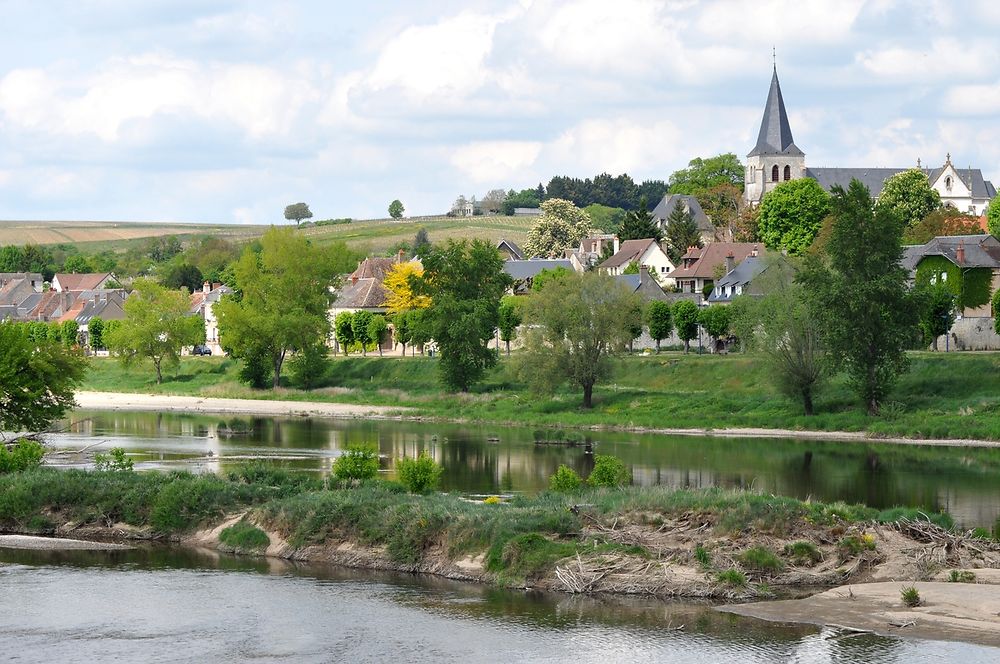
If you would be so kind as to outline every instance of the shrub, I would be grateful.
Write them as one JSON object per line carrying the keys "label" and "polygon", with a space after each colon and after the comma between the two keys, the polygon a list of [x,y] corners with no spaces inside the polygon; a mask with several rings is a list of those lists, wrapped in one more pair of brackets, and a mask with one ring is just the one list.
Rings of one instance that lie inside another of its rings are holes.
{"label": "shrub", "polygon": [[736,569],[730,569],[719,573],[716,578],[719,583],[736,587],[742,587],[747,585],[747,578],[744,573]]}
{"label": "shrub", "polygon": [[785,546],[784,551],[785,555],[789,556],[795,565],[813,565],[821,561],[823,556],[816,546],[812,542],[804,541],[796,541]]}
{"label": "shrub", "polygon": [[549,481],[549,490],[559,492],[570,492],[579,489],[582,483],[580,476],[572,469],[565,465],[560,465],[555,473],[550,476]]}
{"label": "shrub", "polygon": [[219,536],[220,542],[237,550],[252,551],[266,548],[271,543],[268,535],[263,531],[245,520],[240,520],[239,522],[222,530]]}
{"label": "shrub", "polygon": [[784,564],[778,556],[768,548],[758,546],[747,549],[738,555],[738,559],[745,568],[762,573],[774,573],[779,572],[784,568]]}
{"label": "shrub", "polygon": [[843,537],[838,543],[838,551],[842,558],[846,558],[858,555],[865,551],[874,550],[876,547],[874,537],[869,534],[865,534],[860,536],[851,535]]}
{"label": "shrub", "polygon": [[337,478],[343,480],[368,480],[377,476],[379,468],[379,460],[377,449],[372,445],[349,445],[346,451],[333,462],[333,471]]}
{"label": "shrub", "polygon": [[327,352],[328,348],[325,343],[317,343],[308,345],[296,353],[290,361],[290,366],[292,373],[292,383],[295,387],[305,390],[310,390],[320,385],[328,367]]}
{"label": "shrub", "polygon": [[612,455],[595,455],[595,466],[587,481],[593,487],[621,487],[631,483],[631,473],[622,461]]}
{"label": "shrub", "polygon": [[110,450],[109,454],[95,454],[94,460],[96,470],[103,472],[128,472],[133,470],[134,465],[132,460],[127,457],[124,448],[117,447]]}
{"label": "shrub", "polygon": [[404,457],[397,460],[396,465],[397,472],[400,482],[412,493],[427,493],[434,490],[438,485],[443,469],[424,451],[415,460]]}
{"label": "shrub", "polygon": [[914,586],[909,586],[901,588],[901,598],[903,603],[908,607],[916,607],[920,605],[922,601],[918,591]]}
{"label": "shrub", "polygon": [[975,583],[977,578],[974,572],[962,570],[951,570],[947,581],[955,583]]}
{"label": "shrub", "polygon": [[39,466],[45,453],[44,447],[37,441],[26,438],[22,438],[9,446],[0,441],[0,474],[25,471]]}

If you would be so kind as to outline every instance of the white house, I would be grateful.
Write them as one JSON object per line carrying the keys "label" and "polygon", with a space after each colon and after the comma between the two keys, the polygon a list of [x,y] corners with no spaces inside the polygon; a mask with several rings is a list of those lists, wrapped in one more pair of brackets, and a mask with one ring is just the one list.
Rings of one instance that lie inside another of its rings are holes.
{"label": "white house", "polygon": [[627,240],[621,243],[620,247],[616,253],[598,266],[598,270],[614,275],[623,275],[630,264],[635,263],[639,265],[641,269],[647,269],[656,275],[657,280],[661,286],[670,287],[674,285],[673,273],[675,266],[657,242],[653,239],[641,239],[639,240]]}
{"label": "white house", "polygon": [[214,311],[214,306],[224,295],[233,293],[232,289],[226,285],[217,283],[213,284],[206,281],[203,285],[202,291],[191,294],[191,313],[198,315],[204,320],[206,339],[205,345],[211,349],[213,355],[224,355],[220,342],[218,319]]}

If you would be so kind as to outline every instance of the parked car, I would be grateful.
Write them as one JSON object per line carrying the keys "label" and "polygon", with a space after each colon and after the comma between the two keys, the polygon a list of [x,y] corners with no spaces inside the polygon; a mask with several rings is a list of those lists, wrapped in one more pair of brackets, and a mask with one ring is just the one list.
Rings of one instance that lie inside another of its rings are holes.
{"label": "parked car", "polygon": [[211,348],[204,344],[200,344],[194,346],[192,350],[192,355],[205,356],[211,356],[212,354]]}

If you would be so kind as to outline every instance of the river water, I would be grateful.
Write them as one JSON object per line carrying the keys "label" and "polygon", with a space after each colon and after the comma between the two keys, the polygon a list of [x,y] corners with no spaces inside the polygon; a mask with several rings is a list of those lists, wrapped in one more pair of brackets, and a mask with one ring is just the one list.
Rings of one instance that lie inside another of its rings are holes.
{"label": "river water", "polygon": [[[992,528],[1000,513],[1000,449],[901,446],[870,443],[650,435],[585,431],[587,445],[572,447],[535,445],[535,439],[556,436],[550,431],[536,433],[531,429],[404,422],[262,417],[240,419],[236,427],[230,427],[232,417],[157,413],[77,411],[63,425],[66,432],[49,436],[56,448],[89,452],[53,458],[61,466],[86,466],[92,452],[118,446],[126,449],[139,469],[185,469],[220,473],[255,458],[304,472],[329,475],[332,460],[350,444],[367,443],[379,446],[384,474],[393,478],[392,459],[427,451],[443,465],[442,489],[479,495],[543,490],[555,468],[564,463],[586,476],[593,464],[593,453],[616,455],[631,467],[635,484],[693,488],[712,487],[749,488],[808,500],[860,502],[880,509],[904,505],[949,512],[960,526]],[[226,436],[225,429],[241,427],[253,429],[249,435]]]}
{"label": "river water", "polygon": [[971,664],[1000,661],[1000,650],[957,643],[863,636],[833,638],[840,633],[808,626],[775,624],[719,613],[708,605],[633,599],[598,599],[501,590],[436,579],[239,558],[204,552],[158,547],[133,551],[85,552],[0,551],[0,660],[25,663],[162,662],[571,662],[580,664],[622,662],[900,662],[957,662]]}

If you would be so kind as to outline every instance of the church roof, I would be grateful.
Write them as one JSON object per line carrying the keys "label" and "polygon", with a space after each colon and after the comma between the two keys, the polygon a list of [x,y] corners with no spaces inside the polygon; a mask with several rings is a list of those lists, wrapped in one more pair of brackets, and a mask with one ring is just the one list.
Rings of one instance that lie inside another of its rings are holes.
{"label": "church roof", "polygon": [[794,143],[776,71],[775,69],[773,74],[756,145],[748,156],[771,154],[802,155],[804,153]]}
{"label": "church roof", "polygon": [[[878,198],[887,178],[910,169],[904,168],[823,168],[807,167],[805,176],[816,180],[828,192],[835,184],[847,189],[852,179],[857,179],[868,188],[873,198]],[[956,169],[958,175],[976,198],[992,198],[997,194],[993,183],[985,179],[981,169]],[[921,169],[927,175],[930,182],[934,183],[942,173],[943,167],[932,169]]]}

